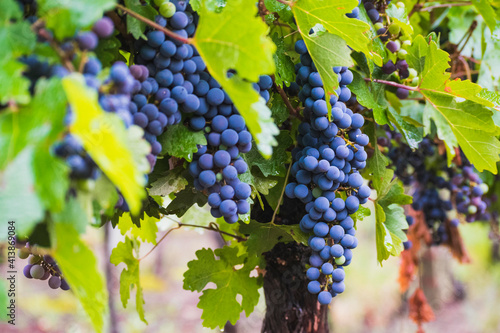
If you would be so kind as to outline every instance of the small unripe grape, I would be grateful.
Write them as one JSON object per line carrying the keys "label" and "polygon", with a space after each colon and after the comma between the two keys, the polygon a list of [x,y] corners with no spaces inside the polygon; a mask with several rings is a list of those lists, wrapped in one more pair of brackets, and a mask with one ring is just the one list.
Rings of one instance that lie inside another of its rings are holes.
{"label": "small unripe grape", "polygon": [[159,7],[164,3],[169,1],[168,0],[154,0],[155,5]]}
{"label": "small unripe grape", "polygon": [[418,86],[419,82],[419,78],[418,76],[414,78],[413,78],[411,82],[411,85],[414,86]]}
{"label": "small unripe grape", "polygon": [[405,4],[402,2],[398,2],[397,1],[396,6],[401,9],[405,8]]}
{"label": "small unripe grape", "polygon": [[487,184],[483,183],[479,185],[483,191],[483,193],[487,193],[489,189],[489,186]]}
{"label": "small unripe grape", "polygon": [[406,49],[411,46],[411,41],[409,40],[404,40],[402,44],[402,48],[405,49]]}
{"label": "small unripe grape", "polygon": [[416,70],[412,68],[409,68],[409,79],[413,79],[413,78],[417,77],[418,74]]}
{"label": "small unripe grape", "polygon": [[316,187],[312,190],[312,194],[314,198],[317,198],[321,196],[323,191],[318,187]]}
{"label": "small unripe grape", "polygon": [[335,263],[338,265],[343,265],[345,263],[346,259],[344,256],[340,256],[342,257],[335,258]]}
{"label": "small unripe grape", "polygon": [[398,52],[398,58],[401,59],[405,59],[408,53],[406,50],[402,49],[401,48]]}
{"label": "small unripe grape", "polygon": [[477,207],[473,205],[469,205],[468,209],[468,213],[470,214],[474,214],[477,213]]}
{"label": "small unripe grape", "polygon": [[34,265],[40,262],[41,261],[41,257],[37,255],[32,255],[31,257],[30,255],[29,262],[30,264]]}
{"label": "small unripe grape", "polygon": [[380,30],[378,29],[384,28],[384,27],[383,23],[379,22],[378,22],[374,25],[375,29],[376,30]]}
{"label": "small unripe grape", "polygon": [[167,18],[168,18],[172,17],[175,13],[176,12],[176,8],[174,4],[170,2],[165,2],[160,6],[159,10],[160,14]]}
{"label": "small unripe grape", "polygon": [[398,35],[399,34],[401,29],[399,25],[395,24],[391,24],[389,27],[389,32],[394,35]]}
{"label": "small unripe grape", "polygon": [[26,248],[22,248],[18,250],[18,257],[21,259],[25,259],[29,257],[30,253],[30,251]]}

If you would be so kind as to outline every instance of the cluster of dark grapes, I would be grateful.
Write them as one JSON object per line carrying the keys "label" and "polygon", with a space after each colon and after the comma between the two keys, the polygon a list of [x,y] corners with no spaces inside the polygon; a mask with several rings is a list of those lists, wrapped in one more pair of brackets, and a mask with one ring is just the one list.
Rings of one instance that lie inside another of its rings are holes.
{"label": "cluster of dark grapes", "polygon": [[300,64],[296,66],[297,72],[297,84],[302,87],[298,95],[304,106],[304,121],[299,125],[298,146],[292,151],[293,163],[290,176],[295,180],[286,185],[285,194],[290,198],[296,198],[304,202],[307,213],[300,222],[300,227],[304,232],[313,233],[309,240],[309,245],[313,251],[309,262],[311,266],[307,271],[307,277],[311,280],[308,286],[309,293],[318,294],[318,301],[322,304],[329,304],[334,296],[343,292],[345,288],[344,280],[345,274],[343,267],[351,264],[352,252],[358,242],[355,236],[354,220],[348,215],[354,214],[362,203],[366,202],[371,192],[370,188],[363,184],[363,178],[358,172],[366,166],[367,154],[363,148],[369,143],[368,136],[360,132],[365,120],[362,115],[354,113],[344,104],[352,98],[348,86],[353,80],[353,74],[345,67],[335,67],[331,70],[337,75],[340,85],[335,94],[328,97],[332,106],[331,115],[333,121],[329,121],[325,92],[321,78],[308,52],[304,40],[295,43],[295,49],[300,55]]}
{"label": "cluster of dark grapes", "polygon": [[[84,67],[84,76],[87,86],[99,92],[99,103],[103,110],[117,114],[123,121],[127,127],[132,125],[132,112],[134,105],[131,101],[131,97],[132,93],[140,88],[140,83],[131,74],[128,66],[122,62],[116,62],[111,66],[108,79],[107,77],[102,83],[97,77],[101,72],[102,66],[98,59],[90,57]],[[71,177],[75,179],[96,179],[99,174],[99,170],[96,165],[84,150],[81,144],[75,137],[68,134],[62,141],[55,146],[55,152],[57,156],[64,158],[71,169]],[[72,121],[71,111],[68,112],[67,121],[69,125]],[[66,74],[62,68],[59,73],[63,76]]]}
{"label": "cluster of dark grapes", "polygon": [[[404,34],[400,27],[397,23],[392,22],[388,19],[385,10],[390,1],[364,0],[363,3],[368,15],[374,26],[381,41],[384,42],[387,49],[392,55],[388,61],[383,65],[382,70],[385,74],[392,74],[396,72],[401,80],[405,80],[411,85],[416,86],[419,81],[416,70],[410,67],[406,61],[407,49],[411,44],[411,37]],[[396,95],[401,99],[407,98],[409,94],[409,90],[402,88],[397,88]],[[406,5],[402,2],[397,2],[396,6],[403,9]]]}
{"label": "cluster of dark grapes", "polygon": [[[395,174],[406,185],[410,185],[414,188],[412,208],[417,211],[422,211],[427,224],[433,235],[433,243],[437,245],[447,242],[449,236],[446,229],[446,221],[450,220],[450,225],[456,228],[459,224],[459,218],[448,218],[453,214],[449,213],[455,208],[458,213],[463,214],[468,223],[482,218],[486,214],[487,204],[482,199],[483,194],[488,192],[488,187],[474,170],[462,153],[460,157],[463,165],[459,166],[454,164],[449,166],[439,153],[435,142],[426,137],[420,143],[418,149],[414,150],[401,141],[401,135],[397,133],[386,132],[387,137],[379,137],[378,144],[384,147],[389,147],[387,156],[391,159]],[[412,218],[408,217],[408,222],[413,222]],[[404,247],[412,247],[408,242]]]}
{"label": "cluster of dark grapes", "polygon": [[[200,92],[200,99],[205,99],[210,109],[199,116],[195,114],[189,121],[191,128],[195,130],[205,129],[205,134],[207,141],[207,146],[201,146],[189,166],[189,172],[195,179],[194,184],[196,189],[209,192],[208,201],[211,208],[211,214],[217,218],[224,217],[225,222],[232,223],[238,222],[238,214],[247,214],[251,207],[247,201],[252,191],[249,185],[239,180],[238,175],[247,172],[248,166],[239,153],[248,153],[252,146],[252,137],[246,126],[245,120],[238,112],[229,97],[220,87],[213,78],[209,78],[208,84],[203,84],[206,88]],[[267,102],[270,96],[269,91],[273,83],[270,76],[261,76],[259,82],[253,86]]]}
{"label": "cluster of dark grapes", "polygon": [[[134,115],[134,123],[146,129],[151,135],[147,138],[153,146],[153,153],[161,151],[161,146],[156,140],[156,136],[162,133],[165,127],[151,128],[154,115],[166,116],[168,125],[180,123],[184,119],[192,130],[197,131],[204,130],[208,145],[199,145],[198,150],[189,166],[189,171],[195,179],[194,184],[196,189],[207,193],[212,215],[217,218],[222,217],[229,223],[235,223],[238,219],[238,214],[247,214],[250,208],[247,200],[251,193],[250,186],[238,180],[238,175],[244,173],[248,168],[246,163],[239,154],[249,152],[252,146],[252,137],[243,118],[238,112],[230,98],[220,85],[206,70],[206,65],[195,48],[156,30],[152,30],[146,33],[147,41],[139,40],[136,45],[138,53],[135,59],[138,66],[131,68],[131,72],[147,72],[147,79],[143,80],[140,92],[133,97],[133,101],[137,107],[137,111]],[[187,1],[161,1],[155,1],[160,13],[155,19],[156,23],[185,38],[192,37],[195,33],[198,17]],[[253,86],[267,102],[270,96],[269,91],[272,85],[272,79],[268,76],[264,76]]]}
{"label": "cluster of dark grapes", "polygon": [[18,250],[18,257],[22,259],[28,259],[28,264],[24,267],[23,272],[26,278],[30,279],[47,280],[48,278],[48,284],[50,288],[55,289],[61,288],[63,290],[69,290],[70,288],[63,276],[55,260],[49,255],[39,255],[35,253],[33,249],[28,242],[26,245]]}

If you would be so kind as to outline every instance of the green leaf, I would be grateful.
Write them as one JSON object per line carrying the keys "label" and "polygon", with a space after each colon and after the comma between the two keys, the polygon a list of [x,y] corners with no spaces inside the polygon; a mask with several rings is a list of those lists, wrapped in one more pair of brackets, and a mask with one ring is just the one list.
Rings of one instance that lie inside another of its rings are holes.
{"label": "green leaf", "polygon": [[289,131],[282,130],[277,137],[278,145],[274,150],[272,159],[266,160],[259,154],[257,150],[252,147],[251,151],[247,153],[243,156],[250,169],[254,166],[258,167],[265,177],[272,176],[279,176],[284,177],[287,171],[286,164],[291,162],[291,154],[286,150],[294,143]]}
{"label": "green leaf", "polygon": [[[233,325],[240,317],[240,312],[245,311],[247,318],[258,303],[259,297],[260,279],[249,276],[257,263],[257,257],[251,260],[245,255],[237,256],[238,248],[225,246],[214,251],[204,248],[196,252],[196,259],[188,263],[188,269],[184,274],[184,289],[199,292],[204,291],[197,306],[202,310],[203,326],[214,329],[218,326],[222,329],[229,320]],[[216,283],[216,289],[205,288],[209,282]],[[237,295],[241,295],[241,303],[237,299]],[[242,266],[241,268],[236,268],[236,266]],[[216,259],[216,255],[221,259]]]}
{"label": "green leaf", "polygon": [[275,0],[264,0],[264,2],[266,9],[270,11],[278,14],[281,20],[285,21],[283,22],[293,23],[293,14],[290,7]]}
{"label": "green leaf", "polygon": [[130,231],[130,233],[135,239],[140,239],[144,242],[148,242],[156,246],[156,235],[158,231],[157,223],[160,219],[146,215],[140,221],[140,227],[135,224],[132,220],[130,213],[124,213],[119,220],[118,227],[123,236]]}
{"label": "green leaf", "polygon": [[[277,47],[276,52],[273,56],[276,68],[275,81],[279,86],[283,87],[283,82],[290,86],[290,83],[295,81],[295,69],[294,64],[290,57],[286,53],[285,47],[284,38],[280,37],[277,33],[273,33],[272,39],[276,46]],[[273,2],[277,2],[273,0]],[[289,8],[288,6],[285,7]]]}
{"label": "green leaf", "polygon": [[[271,113],[264,100],[253,88],[251,82],[257,82],[261,74],[274,74],[275,68],[272,54],[276,48],[275,44],[266,36],[268,27],[257,15],[257,7],[254,2],[246,0],[234,0],[228,2],[222,13],[216,13],[209,10],[205,0],[200,10],[200,18],[193,42],[205,62],[210,73],[221,85],[230,97],[238,111],[245,119],[247,125],[264,157],[270,158],[272,152],[272,148],[276,143],[274,135],[278,134],[278,129],[272,120]],[[237,74],[228,79],[227,75],[228,70],[235,70]]]}
{"label": "green leaf", "polygon": [[279,126],[286,120],[289,118],[289,112],[283,100],[279,94],[277,93],[273,93],[269,103],[274,121]]}
{"label": "green leaf", "polygon": [[388,109],[384,94],[385,87],[381,84],[370,82],[371,83],[366,82],[358,72],[352,71],[354,77],[353,82],[348,86],[355,95],[360,104],[369,109],[372,109],[375,121],[380,125],[384,125],[389,123],[389,120],[387,116]]}
{"label": "green leaf", "polygon": [[[0,218],[4,224],[8,221],[15,221],[17,235],[21,237],[27,237],[36,224],[44,217],[44,211],[43,206],[35,191],[35,181],[32,169],[33,149],[28,148],[18,155],[15,160],[10,163],[4,172],[0,172]],[[7,229],[4,227],[0,232],[0,239],[7,239]]]}
{"label": "green leaf", "polygon": [[73,74],[63,79],[63,86],[75,116],[75,120],[70,127],[70,132],[81,140],[86,151],[100,168],[122,193],[133,214],[137,214],[140,209],[142,200],[146,194],[144,189],[145,181],[144,175],[150,170],[149,163],[145,157],[149,150],[147,142],[142,139],[142,135],[137,126],[131,126],[128,130],[119,116],[103,111],[98,102],[97,92],[87,87],[82,76],[78,74]]}
{"label": "green leaf", "polygon": [[499,159],[500,149],[500,143],[496,137],[496,127],[492,118],[492,112],[484,106],[493,107],[493,104],[479,95],[483,88],[469,81],[454,80],[450,82],[450,73],[445,72],[448,68],[449,57],[447,53],[439,49],[436,43],[432,41],[428,44],[422,36],[418,36],[409,49],[407,59],[408,64],[419,72],[420,82],[418,89],[426,101],[426,107],[424,113],[424,123],[427,133],[431,131],[431,118],[436,126],[438,135],[441,140],[445,141],[448,154],[448,161],[450,162],[455,152],[453,147],[460,146],[468,159],[479,171],[486,170],[496,172],[496,163]]}
{"label": "green leaf", "polygon": [[59,79],[55,78],[48,80],[39,80],[35,90],[36,94],[29,106],[23,107],[16,111],[11,110],[3,111],[0,115],[0,169],[4,168],[8,162],[15,158],[26,146],[36,144],[45,140],[49,144],[55,141],[64,128],[63,118],[66,113],[66,98]]}
{"label": "green leaf", "polygon": [[68,37],[73,37],[77,30],[88,27],[101,18],[105,12],[114,8],[116,0],[82,0],[78,1],[56,0],[39,0],[37,3],[39,9],[38,14],[41,18],[45,19],[47,27],[53,31],[57,39],[61,40]]}
{"label": "green leaf", "polygon": [[204,133],[201,131],[194,132],[190,130],[182,124],[177,124],[169,127],[157,140],[162,144],[163,149],[162,154],[167,154],[176,157],[185,159],[188,161],[192,161],[194,152],[195,154],[198,150],[197,145],[206,145],[207,143]]}
{"label": "green leaf", "polygon": [[188,185],[188,181],[184,178],[183,173],[186,171],[181,167],[177,167],[168,171],[161,177],[152,184],[149,191],[150,195],[154,195],[167,196],[173,193],[177,193],[182,190]]}
{"label": "green leaf", "polygon": [[[404,194],[404,188],[397,179],[393,179],[394,175],[394,171],[387,168],[388,160],[380,151],[375,144],[375,152],[368,162],[368,171],[372,177],[372,188],[377,191],[377,198],[374,203],[375,207],[377,259],[381,263],[389,258],[390,255],[397,256],[403,249],[403,241],[408,240],[403,230],[408,229],[408,226],[402,205],[411,203],[412,197]],[[371,137],[371,141],[376,140],[375,131],[373,131]]]}
{"label": "green leaf", "polygon": [[174,214],[180,217],[184,215],[188,210],[192,206],[196,203],[199,207],[203,207],[207,202],[207,198],[204,194],[197,191],[194,191],[192,187],[189,187],[176,194],[176,197],[172,201],[166,208],[168,214]]}
{"label": "green leaf", "polygon": [[27,104],[30,99],[29,86],[30,88],[30,81],[25,77],[22,74],[26,66],[15,60],[0,56],[0,82],[3,82],[0,86],[0,104],[6,104],[11,100],[21,104]]}
{"label": "green leaf", "polygon": [[83,209],[79,202],[76,198],[69,198],[65,204],[62,211],[58,212],[51,212],[51,217],[55,223],[64,224],[70,225],[79,234],[84,234],[86,230],[88,223],[87,215]]}
{"label": "green leaf", "polygon": [[130,295],[131,287],[132,289],[134,285],[137,289],[136,294],[136,309],[139,316],[142,321],[147,324],[144,311],[144,301],[142,287],[140,281],[140,277],[139,260],[135,258],[133,253],[134,249],[134,241],[126,237],[124,242],[120,242],[113,250],[110,257],[110,262],[116,266],[121,263],[124,263],[128,267],[123,269],[120,278],[120,297],[124,308],[126,308]]}
{"label": "green leaf", "polygon": [[99,272],[97,265],[97,261],[92,251],[79,237],[78,233],[71,224],[65,223],[54,223],[51,235],[54,248],[54,257],[62,271],[63,276],[70,286],[72,291],[79,300],[90,319],[96,332],[103,332],[104,326],[104,320],[108,311],[108,297],[103,277]]}
{"label": "green leaf", "polygon": [[491,1],[487,0],[473,0],[472,3],[476,8],[479,13],[483,18],[490,30],[493,35],[496,34],[496,39],[498,39],[498,29],[500,28],[497,16],[495,11],[491,4]]}
{"label": "green leaf", "polygon": [[47,210],[55,212],[61,211],[64,205],[67,192],[69,185],[69,175],[70,169],[63,160],[54,156],[49,153],[50,147],[41,144],[34,152],[33,161],[33,170],[36,181],[35,182],[35,189],[40,199],[43,203]]}
{"label": "green leaf", "polygon": [[406,11],[406,7],[398,7],[396,3],[392,2],[386,9],[386,13],[390,18],[393,24],[395,24],[401,28],[401,29],[406,35],[411,36],[413,33],[413,29],[409,21],[408,16]]}
{"label": "green leaf", "polygon": [[16,0],[4,0],[0,2],[0,26],[7,24],[9,24],[11,19],[18,19],[22,18],[23,14],[19,5]]}
{"label": "green leaf", "polygon": [[98,45],[94,51],[104,67],[110,67],[113,63],[117,61],[121,61],[126,62],[125,57],[120,53],[121,43],[119,39],[114,36],[104,39],[100,39]]}
{"label": "green leaf", "polygon": [[251,220],[249,224],[240,224],[239,231],[243,234],[250,235],[244,244],[249,254],[259,257],[265,252],[270,251],[278,242],[291,242],[295,241],[301,243],[307,243],[309,236],[300,230],[298,224],[290,225],[277,225],[273,223],[261,223]]}
{"label": "green leaf", "polygon": [[[153,21],[155,17],[158,13],[151,5],[147,4],[142,4],[140,0],[125,0],[125,6],[135,12]],[[127,14],[127,31],[132,34],[135,39],[138,39],[142,37],[147,27],[146,23],[138,20]]]}

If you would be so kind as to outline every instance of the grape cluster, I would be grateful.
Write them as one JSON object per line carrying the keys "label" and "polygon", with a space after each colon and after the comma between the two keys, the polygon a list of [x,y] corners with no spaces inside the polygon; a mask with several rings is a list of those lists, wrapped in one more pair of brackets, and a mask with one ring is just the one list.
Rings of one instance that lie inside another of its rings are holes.
{"label": "grape cluster", "polygon": [[[418,85],[419,79],[416,70],[410,67],[406,61],[407,48],[411,46],[411,37],[404,34],[397,22],[390,23],[385,10],[390,1],[364,0],[363,4],[367,12],[368,16],[374,25],[378,36],[385,45],[389,52],[389,60],[383,65],[382,70],[385,74],[391,74],[397,72],[400,79],[405,80],[413,86]],[[397,88],[396,95],[401,99],[407,98],[409,94],[409,90],[402,88]],[[397,2],[396,6],[401,9],[405,8],[404,2]]]}
{"label": "grape cluster", "polygon": [[[464,215],[467,222],[472,222],[482,217],[486,213],[487,205],[482,199],[483,194],[488,192],[488,187],[481,179],[462,153],[460,157],[462,165],[453,164],[449,167],[446,160],[442,158],[438,151],[436,143],[427,137],[420,142],[418,149],[414,150],[401,141],[401,134],[387,131],[386,136],[379,138],[378,144],[387,149],[396,175],[406,185],[410,185],[414,188],[412,208],[417,211],[422,211],[433,238],[433,243],[437,245],[447,242],[449,237],[446,228],[446,221],[450,220],[451,226],[456,227],[459,223],[459,219],[455,218],[451,219],[451,211],[455,208],[457,212]],[[408,221],[412,221],[411,216]]]}
{"label": "grape cluster", "polygon": [[63,276],[55,260],[49,255],[42,255],[36,254],[33,248],[32,248],[28,242],[25,246],[18,250],[18,257],[22,259],[28,259],[28,264],[24,267],[23,272],[26,278],[31,279],[48,280],[48,284],[51,289],[56,289],[60,288],[63,290],[69,290],[70,288]]}
{"label": "grape cluster", "polygon": [[[205,129],[205,134],[207,141],[207,146],[201,146],[189,166],[189,172],[195,179],[194,184],[196,189],[209,192],[208,201],[211,208],[211,214],[217,218],[223,217],[227,223],[234,223],[238,221],[238,215],[249,213],[250,206],[247,200],[252,192],[249,185],[239,180],[238,175],[247,172],[248,166],[239,153],[248,153],[252,146],[252,137],[246,126],[245,120],[238,112],[227,94],[223,91],[215,80],[204,74],[209,81],[204,86],[204,90],[195,89],[200,99],[205,99],[209,109],[202,112],[197,111],[189,120],[190,127],[195,130]],[[272,86],[272,80],[270,76],[261,76],[258,83],[253,86],[267,102],[270,96],[269,90]]]}
{"label": "grape cluster", "polygon": [[[138,89],[139,82],[132,76],[127,65],[122,62],[117,62],[112,65],[110,69],[109,77],[102,82],[97,78],[101,71],[102,67],[98,59],[94,58],[89,58],[84,67],[83,75],[87,86],[99,92],[99,104],[105,111],[115,113],[121,118],[127,127],[132,125],[132,113],[134,104],[131,101],[131,96],[134,91]],[[99,176],[99,171],[96,165],[84,150],[80,142],[74,137],[68,134],[64,139],[55,146],[55,152],[57,156],[64,158],[71,169],[71,177],[75,179],[95,179]],[[57,67],[59,76],[64,76],[69,73],[62,67]],[[71,109],[67,117],[68,124],[72,122]]]}
{"label": "grape cluster", "polygon": [[[321,78],[308,52],[304,40],[295,43],[295,49],[300,55],[300,64],[296,66],[297,74],[297,84],[302,87],[298,95],[304,106],[304,121],[299,126],[298,145],[292,152],[294,162],[291,168],[291,177],[296,180],[285,186],[285,194],[290,198],[300,199],[305,205],[307,213],[300,222],[300,227],[304,232],[313,233],[309,240],[309,245],[313,251],[309,261],[311,266],[307,271],[307,277],[311,280],[308,286],[309,293],[318,294],[318,301],[322,304],[329,304],[332,298],[344,291],[344,267],[350,264],[352,259],[352,250],[356,247],[358,242],[355,236],[354,221],[349,215],[355,213],[361,204],[366,202],[371,192],[370,188],[363,184],[363,179],[359,171],[366,166],[367,154],[363,148],[369,143],[368,136],[360,132],[365,120],[362,115],[353,113],[345,104],[351,97],[351,92],[347,85],[353,81],[353,74],[345,67],[334,67],[333,72],[337,75],[340,85],[335,94],[328,97],[332,107],[331,114],[333,121],[328,121],[328,107],[325,98],[325,92]],[[322,286],[320,278],[323,274],[326,281]]]}

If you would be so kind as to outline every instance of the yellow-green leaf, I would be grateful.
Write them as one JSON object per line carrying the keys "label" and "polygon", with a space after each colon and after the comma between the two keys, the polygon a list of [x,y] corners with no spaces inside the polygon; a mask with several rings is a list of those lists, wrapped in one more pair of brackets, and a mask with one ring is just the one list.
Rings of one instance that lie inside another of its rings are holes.
{"label": "yellow-green leaf", "polygon": [[[203,58],[209,71],[225,90],[240,113],[245,119],[248,127],[254,138],[262,154],[268,158],[272,155],[272,146],[276,145],[275,137],[279,132],[271,117],[271,112],[265,102],[253,88],[251,82],[257,82],[260,75],[274,73],[275,69],[273,57],[276,47],[267,34],[268,27],[258,16],[255,1],[249,0],[234,0],[227,2],[221,13],[216,13],[208,8],[210,1],[204,0],[199,10],[200,18],[196,34],[193,39],[193,43]],[[237,74],[228,79],[228,70],[235,70]]]}
{"label": "yellow-green leaf", "polygon": [[[145,195],[145,179],[144,175],[148,170],[148,163],[145,158],[144,149],[135,149],[148,144],[144,140],[139,141],[133,125],[128,131],[123,122],[117,115],[103,111],[98,102],[97,92],[86,86],[81,75],[73,74],[63,79],[63,86],[75,116],[75,120],[70,127],[70,132],[81,140],[85,149],[99,167],[116,186],[123,195],[129,206],[132,213],[137,215],[141,206],[141,201]],[[143,154],[138,156],[138,152],[142,150]]]}

